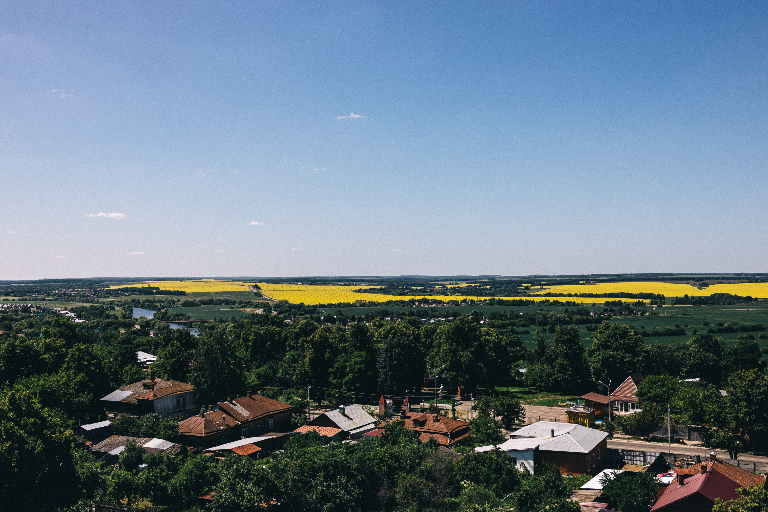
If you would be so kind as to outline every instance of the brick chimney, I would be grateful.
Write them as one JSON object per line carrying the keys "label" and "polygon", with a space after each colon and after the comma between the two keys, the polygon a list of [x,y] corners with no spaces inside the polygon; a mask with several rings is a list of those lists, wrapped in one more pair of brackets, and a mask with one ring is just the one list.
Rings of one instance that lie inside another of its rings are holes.
{"label": "brick chimney", "polygon": [[406,398],[403,404],[403,411],[404,411],[406,415],[410,413],[410,406],[408,397],[406,395]]}

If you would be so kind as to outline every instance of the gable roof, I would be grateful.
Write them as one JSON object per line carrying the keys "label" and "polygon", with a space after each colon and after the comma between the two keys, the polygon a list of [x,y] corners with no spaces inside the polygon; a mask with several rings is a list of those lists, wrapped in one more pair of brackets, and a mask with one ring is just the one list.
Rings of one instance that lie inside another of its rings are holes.
{"label": "gable roof", "polygon": [[611,393],[611,400],[627,401],[632,402],[637,402],[636,394],[639,384],[646,378],[640,373],[636,373],[631,375]]}
{"label": "gable roof", "polygon": [[253,420],[291,410],[293,407],[288,404],[259,395],[250,394],[244,397],[240,397],[233,400],[224,401],[217,404],[219,408],[241,423]]}
{"label": "gable roof", "polygon": [[376,420],[359,405],[355,404],[344,407],[343,413],[338,409],[324,413],[325,416],[339,428],[345,432],[354,433],[370,430],[375,426]]}
{"label": "gable roof", "polygon": [[592,392],[591,392],[580,397],[584,399],[592,401],[598,403],[605,404],[607,405],[609,400],[607,396]]}
{"label": "gable roof", "polygon": [[173,380],[155,379],[153,378],[133,383],[122,387],[114,391],[101,399],[101,401],[116,402],[127,402],[136,404],[138,399],[145,400],[152,400],[166,396],[194,391],[193,386],[187,383]]}
{"label": "gable roof", "polygon": [[561,452],[588,453],[608,437],[608,433],[575,424],[541,421],[522,428],[512,433],[513,438],[538,438],[540,441],[538,445],[540,450]]}
{"label": "gable roof", "polygon": [[727,501],[738,498],[739,494],[736,490],[740,485],[720,472],[710,470],[708,472],[690,477],[681,485],[673,483],[667,488],[651,509],[652,512],[664,509],[670,507],[674,504],[678,504],[675,508],[679,507],[679,501],[690,499],[695,495],[700,495],[713,502],[717,498]]}
{"label": "gable roof", "polygon": [[709,463],[709,468],[714,472],[719,472],[737,483],[741,487],[746,487],[761,486],[765,484],[766,480],[765,476],[756,474],[745,470],[733,465],[718,460]]}

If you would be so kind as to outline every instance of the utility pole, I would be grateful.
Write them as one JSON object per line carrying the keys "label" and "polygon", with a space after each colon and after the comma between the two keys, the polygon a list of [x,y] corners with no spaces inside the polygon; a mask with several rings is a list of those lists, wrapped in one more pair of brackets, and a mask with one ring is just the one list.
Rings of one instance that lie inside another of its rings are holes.
{"label": "utility pole", "polygon": [[310,395],[310,391],[311,385],[308,385],[307,393],[308,407],[308,417],[307,422],[308,424],[311,420],[311,408]]}
{"label": "utility pole", "polygon": [[671,432],[670,411],[670,406],[668,405],[667,423],[668,425],[668,453],[671,453]]}

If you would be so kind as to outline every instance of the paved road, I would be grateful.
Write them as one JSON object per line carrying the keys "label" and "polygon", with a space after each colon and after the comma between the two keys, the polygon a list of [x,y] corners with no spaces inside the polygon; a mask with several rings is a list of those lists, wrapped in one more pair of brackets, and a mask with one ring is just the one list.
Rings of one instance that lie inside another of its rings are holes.
{"label": "paved road", "polygon": [[[713,450],[700,446],[692,446],[677,444],[672,444],[670,449],[667,444],[653,443],[648,443],[640,441],[634,441],[619,439],[612,439],[608,441],[608,448],[659,453],[673,453],[693,456],[700,455],[703,462],[709,458],[709,453]],[[739,455],[738,460],[742,462],[755,462],[768,464],[768,457],[764,456],[758,456],[746,453]],[[727,451],[719,450],[714,450],[717,454],[719,458],[727,459],[729,456]]]}

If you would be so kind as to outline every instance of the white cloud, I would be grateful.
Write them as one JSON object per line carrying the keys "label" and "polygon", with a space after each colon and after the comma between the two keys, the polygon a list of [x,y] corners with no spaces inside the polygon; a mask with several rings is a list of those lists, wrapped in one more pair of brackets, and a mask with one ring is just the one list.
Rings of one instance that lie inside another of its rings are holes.
{"label": "white cloud", "polygon": [[59,97],[63,98],[66,97],[71,97],[75,95],[66,93],[64,89],[53,89],[48,91],[50,93],[54,93],[58,94],[60,93]]}
{"label": "white cloud", "polygon": [[339,116],[338,115],[337,120],[344,119],[366,119],[366,116],[358,115],[353,112],[346,116]]}
{"label": "white cloud", "polygon": [[298,247],[294,247],[290,249],[293,251],[303,251],[303,248]]}
{"label": "white cloud", "polygon": [[108,214],[104,212],[100,212],[97,214],[87,214],[86,217],[92,217],[90,218],[100,217],[109,218],[117,220],[121,220],[126,218],[126,215],[123,213],[110,213]]}
{"label": "white cloud", "polygon": [[392,252],[402,252],[402,249],[392,249]]}
{"label": "white cloud", "polygon": [[257,221],[253,221],[248,225],[255,226],[262,226],[266,224]]}
{"label": "white cloud", "polygon": [[16,234],[17,232],[18,231],[10,230],[6,233],[11,234]]}
{"label": "white cloud", "polygon": [[214,250],[215,253],[223,253],[226,251],[222,250]]}
{"label": "white cloud", "polygon": [[142,256],[146,253],[139,251],[134,251],[130,253],[129,254],[129,255],[138,256]]}
{"label": "white cloud", "polygon": [[57,255],[56,257],[55,255],[55,259],[66,259],[66,256],[61,255]]}

